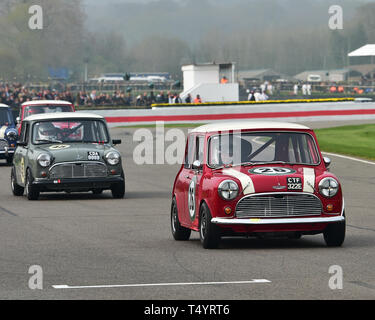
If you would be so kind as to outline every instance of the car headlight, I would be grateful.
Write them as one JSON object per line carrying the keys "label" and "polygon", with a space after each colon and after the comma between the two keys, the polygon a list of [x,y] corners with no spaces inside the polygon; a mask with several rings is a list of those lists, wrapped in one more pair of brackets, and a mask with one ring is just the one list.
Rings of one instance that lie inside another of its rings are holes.
{"label": "car headlight", "polygon": [[8,139],[13,141],[17,140],[18,136],[18,134],[17,130],[13,129],[10,129],[7,133],[6,135]]}
{"label": "car headlight", "polygon": [[225,200],[232,200],[236,198],[238,194],[239,190],[239,188],[236,182],[232,180],[225,180],[221,182],[218,188],[218,192],[220,196],[221,197]]}
{"label": "car headlight", "polygon": [[109,163],[107,164],[113,165],[117,165],[119,163],[120,159],[121,158],[119,153],[113,151],[108,153],[107,153],[105,157],[107,162]]}
{"label": "car headlight", "polygon": [[334,178],[328,177],[323,179],[319,182],[319,192],[325,197],[330,198],[336,195],[339,189],[339,183]]}
{"label": "car headlight", "polygon": [[46,167],[50,166],[51,162],[51,156],[48,154],[40,154],[37,159],[38,162],[41,167]]}

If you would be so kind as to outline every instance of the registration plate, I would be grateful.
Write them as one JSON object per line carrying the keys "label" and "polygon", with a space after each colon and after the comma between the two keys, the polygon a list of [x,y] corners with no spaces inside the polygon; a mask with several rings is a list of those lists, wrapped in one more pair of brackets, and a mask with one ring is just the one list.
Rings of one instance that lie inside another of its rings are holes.
{"label": "registration plate", "polygon": [[88,160],[93,161],[98,161],[100,160],[100,156],[98,152],[94,151],[90,151],[92,152],[88,152]]}
{"label": "registration plate", "polygon": [[302,190],[302,179],[299,177],[288,177],[287,180],[287,186],[288,190]]}

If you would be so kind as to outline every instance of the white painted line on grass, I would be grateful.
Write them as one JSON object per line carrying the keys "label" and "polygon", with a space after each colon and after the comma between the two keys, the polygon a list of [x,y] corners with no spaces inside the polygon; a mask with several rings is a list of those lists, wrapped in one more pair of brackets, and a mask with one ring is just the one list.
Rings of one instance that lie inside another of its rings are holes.
{"label": "white painted line on grass", "polygon": [[78,289],[101,288],[120,288],[125,287],[123,288],[130,287],[145,287],[168,286],[180,286],[203,285],[214,285],[245,284],[267,283],[271,283],[271,281],[264,279],[255,279],[247,281],[237,281],[215,282],[197,282],[175,283],[162,283],[140,284],[135,284],[113,285],[96,285],[88,286],[90,285],[82,286],[57,285],[51,286],[56,289]]}
{"label": "white painted line on grass", "polygon": [[367,164],[375,165],[375,162],[369,161],[364,160],[352,157],[342,155],[333,153],[323,152],[322,152],[323,154],[339,157],[345,159],[359,162]]}

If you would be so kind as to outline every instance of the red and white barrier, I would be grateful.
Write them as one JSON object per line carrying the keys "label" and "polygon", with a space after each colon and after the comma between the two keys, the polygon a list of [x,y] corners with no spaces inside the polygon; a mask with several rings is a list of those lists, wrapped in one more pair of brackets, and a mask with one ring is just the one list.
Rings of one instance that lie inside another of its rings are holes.
{"label": "red and white barrier", "polygon": [[292,103],[288,104],[256,105],[242,105],[195,107],[170,107],[147,110],[128,109],[120,110],[94,110],[79,111],[94,113],[104,116],[111,127],[120,126],[132,126],[137,125],[152,124],[158,121],[163,121],[167,123],[203,123],[219,121],[249,119],[260,120],[272,120],[294,122],[320,121],[329,120],[333,121],[348,120],[358,120],[375,119],[375,103],[369,102],[363,102],[351,101],[349,102],[337,102],[305,104]]}

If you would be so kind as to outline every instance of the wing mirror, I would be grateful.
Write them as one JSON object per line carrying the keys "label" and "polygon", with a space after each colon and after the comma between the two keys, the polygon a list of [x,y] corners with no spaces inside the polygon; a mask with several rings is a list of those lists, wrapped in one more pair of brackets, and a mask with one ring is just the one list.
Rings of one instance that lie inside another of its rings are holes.
{"label": "wing mirror", "polygon": [[26,147],[27,146],[27,142],[21,141],[17,141],[17,146]]}
{"label": "wing mirror", "polygon": [[195,160],[192,165],[192,167],[194,170],[198,170],[202,169],[202,164],[199,160]]}
{"label": "wing mirror", "polygon": [[122,140],[120,139],[116,139],[112,140],[112,142],[113,145],[118,145],[122,143]]}
{"label": "wing mirror", "polygon": [[331,159],[327,157],[325,157],[323,158],[326,168],[328,169],[330,167],[331,163]]}

